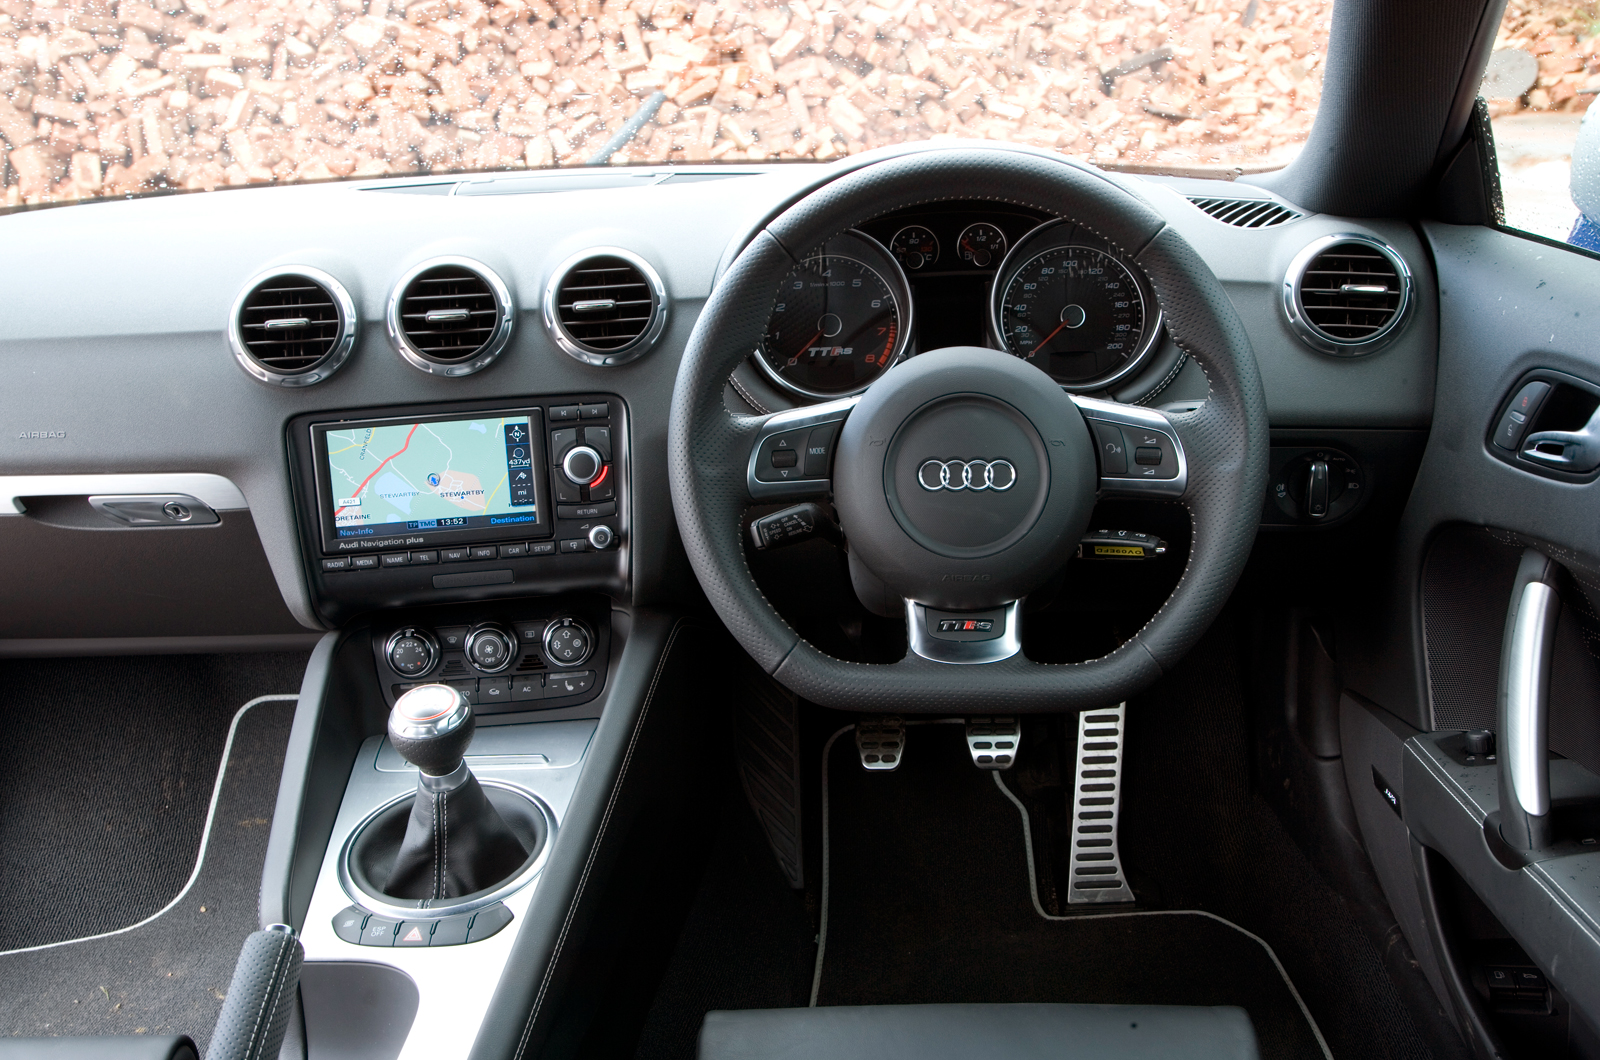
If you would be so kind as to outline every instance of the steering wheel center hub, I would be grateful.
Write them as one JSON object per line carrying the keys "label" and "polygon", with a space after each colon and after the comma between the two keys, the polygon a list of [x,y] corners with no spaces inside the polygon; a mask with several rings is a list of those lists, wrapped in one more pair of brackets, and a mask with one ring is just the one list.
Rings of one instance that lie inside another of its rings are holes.
{"label": "steering wheel center hub", "polygon": [[1097,471],[1090,433],[1075,405],[1044,372],[1007,354],[973,347],[958,347],[922,354],[888,372],[853,411],[841,434],[834,478],[835,501],[855,558],[896,594],[943,609],[982,609],[1024,597],[1061,565],[1087,526],[1095,498]]}

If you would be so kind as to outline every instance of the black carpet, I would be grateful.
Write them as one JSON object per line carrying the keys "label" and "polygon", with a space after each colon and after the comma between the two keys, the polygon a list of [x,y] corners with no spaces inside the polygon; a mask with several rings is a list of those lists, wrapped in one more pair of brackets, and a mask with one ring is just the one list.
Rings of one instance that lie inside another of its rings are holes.
{"label": "black carpet", "polygon": [[[260,874],[295,702],[275,701],[257,704],[241,719],[229,759],[214,824],[200,874],[189,892],[172,908],[147,924],[109,937],[27,952],[0,955],[0,1036],[106,1035],[187,1033],[195,1039],[203,1053],[230,981],[240,945],[258,925]],[[195,845],[182,852],[170,900],[191,872],[211,785],[208,781],[195,826]],[[226,730],[232,711],[211,721]],[[213,757],[210,777],[214,780],[217,759]],[[220,757],[222,738],[215,739]]]}
{"label": "black carpet", "polygon": [[[1021,817],[988,775],[972,767],[958,725],[920,725],[909,730],[905,764],[892,774],[862,772],[848,734],[836,744],[831,764],[832,889],[827,951],[819,1001],[823,1005],[943,1002],[1070,1002],[1238,1005],[1250,1013],[1266,1058],[1315,1058],[1323,1055],[1298,1005],[1263,947],[1240,931],[1202,916],[1150,916],[1046,921],[1034,910],[1029,894]],[[1221,625],[1167,679],[1130,704],[1121,849],[1142,910],[1204,910],[1264,938],[1282,961],[1336,1057],[1426,1058],[1432,1055],[1345,900],[1324,883],[1252,786],[1250,736],[1230,632]],[[724,807],[719,841],[640,1040],[640,1060],[691,1060],[702,1015],[712,1009],[805,1006],[809,988],[814,924],[803,898],[785,887],[747,806]],[[1032,736],[1006,780],[1033,808],[1037,857],[1051,859],[1050,832],[1064,829],[1063,761],[1048,761],[1048,721],[1029,720]],[[1049,865],[1041,865],[1046,903],[1052,906]]]}
{"label": "black carpet", "polygon": [[298,693],[308,655],[295,653],[24,660],[0,663],[0,712],[6,717],[9,752],[0,763],[0,952],[81,937],[131,925],[159,910],[177,894],[192,871],[230,720],[242,704],[262,694]]}

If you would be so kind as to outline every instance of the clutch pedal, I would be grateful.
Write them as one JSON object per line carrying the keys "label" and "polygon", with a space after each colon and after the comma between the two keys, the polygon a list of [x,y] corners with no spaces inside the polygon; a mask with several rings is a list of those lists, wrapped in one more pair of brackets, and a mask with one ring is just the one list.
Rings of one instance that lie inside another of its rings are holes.
{"label": "clutch pedal", "polygon": [[1087,711],[1080,714],[1073,802],[1071,881],[1068,891],[1068,905],[1130,903],[1135,900],[1121,866],[1117,842],[1126,705],[1122,703],[1109,710]]}
{"label": "clutch pedal", "polygon": [[857,723],[855,735],[857,748],[863,768],[870,771],[894,771],[903,761],[905,741],[905,728],[903,719],[897,716],[864,717]]}
{"label": "clutch pedal", "polygon": [[981,769],[992,770],[1007,770],[1013,765],[1020,742],[1020,726],[1016,717],[973,717],[968,719],[966,726],[966,741],[974,765]]}

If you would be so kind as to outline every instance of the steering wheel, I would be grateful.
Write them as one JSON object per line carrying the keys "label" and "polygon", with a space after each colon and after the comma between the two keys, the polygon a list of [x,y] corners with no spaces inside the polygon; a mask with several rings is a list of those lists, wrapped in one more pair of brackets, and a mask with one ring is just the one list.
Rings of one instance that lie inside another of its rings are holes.
{"label": "steering wheel", "polygon": [[[1193,646],[1223,607],[1252,549],[1266,477],[1269,426],[1257,366],[1246,333],[1221,284],[1192,248],[1146,203],[1087,165],[1017,149],[956,148],[924,151],[867,165],[818,188],[780,214],[752,238],[715,287],[691,334],[676,380],[669,431],[671,492],[687,555],[708,598],[736,639],[763,669],[792,691],[823,706],[884,713],[1069,711],[1111,705],[1152,684]],[[1173,339],[1206,373],[1210,396],[1195,412],[1172,413],[1068,395],[1039,368],[1003,352],[958,347],[922,353],[891,369],[862,396],[765,416],[733,414],[723,399],[728,375],[762,340],[782,277],[809,251],[838,233],[896,208],[949,200],[986,200],[1030,207],[1089,226],[1147,273]],[[1189,508],[1193,530],[1187,564],[1172,594],[1139,632],[1106,656],[1076,664],[1036,664],[1021,653],[1022,600],[1062,566],[1086,530],[1096,500],[1116,496],[1172,499]],[[751,505],[831,495],[848,541],[853,582],[869,609],[898,597],[907,617],[909,651],[894,664],[862,664],[831,657],[800,637],[764,598],[745,560],[743,516]],[[774,460],[774,451],[834,446],[832,469],[792,456]],[[1100,460],[1100,445],[1121,442],[1123,460]]]}

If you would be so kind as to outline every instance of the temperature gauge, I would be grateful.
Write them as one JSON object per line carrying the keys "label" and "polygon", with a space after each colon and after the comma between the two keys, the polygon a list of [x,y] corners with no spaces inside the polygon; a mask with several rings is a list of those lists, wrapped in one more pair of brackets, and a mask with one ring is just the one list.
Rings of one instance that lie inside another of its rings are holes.
{"label": "temperature gauge", "polygon": [[1004,234],[993,224],[979,222],[968,226],[961,234],[958,243],[958,253],[963,260],[976,267],[985,268],[995,264],[1005,255],[1007,244]]}
{"label": "temperature gauge", "polygon": [[919,225],[911,225],[899,230],[890,242],[890,250],[905,269],[914,271],[936,264],[940,255],[940,244],[933,232],[927,228]]}

